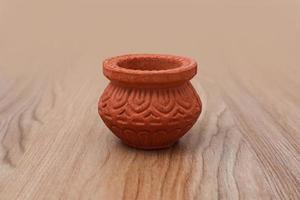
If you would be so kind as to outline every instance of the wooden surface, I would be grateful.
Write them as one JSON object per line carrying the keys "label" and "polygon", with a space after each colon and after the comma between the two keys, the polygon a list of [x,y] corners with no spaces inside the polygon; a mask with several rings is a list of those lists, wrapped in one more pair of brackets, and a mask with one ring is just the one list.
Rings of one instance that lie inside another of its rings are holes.
{"label": "wooden surface", "polygon": [[[300,8],[300,2],[291,0],[263,1],[189,1],[184,3],[178,1],[126,2],[72,1],[0,0],[0,200],[31,199],[182,199],[300,199]],[[191,81],[203,99],[204,111],[197,123],[183,139],[173,148],[160,151],[140,151],[123,146],[110,132],[98,117],[97,108],[98,98],[108,83],[102,74],[100,64],[105,57],[131,52],[166,53],[191,56],[199,62],[199,74]]]}

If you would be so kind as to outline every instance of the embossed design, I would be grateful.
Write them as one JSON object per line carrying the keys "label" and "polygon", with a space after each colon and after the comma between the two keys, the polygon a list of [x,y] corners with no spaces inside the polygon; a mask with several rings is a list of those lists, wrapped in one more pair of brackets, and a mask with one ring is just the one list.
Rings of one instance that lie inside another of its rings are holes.
{"label": "embossed design", "polygon": [[[157,145],[157,137],[159,137],[159,145],[170,144],[170,139],[175,141],[190,129],[197,119],[201,111],[201,102],[190,82],[187,82],[179,86],[166,88],[145,88],[131,87],[110,83],[99,100],[99,114],[107,126],[111,129],[114,134],[122,139],[126,143],[131,145],[146,146]],[[132,138],[134,136],[136,142],[132,143]]]}

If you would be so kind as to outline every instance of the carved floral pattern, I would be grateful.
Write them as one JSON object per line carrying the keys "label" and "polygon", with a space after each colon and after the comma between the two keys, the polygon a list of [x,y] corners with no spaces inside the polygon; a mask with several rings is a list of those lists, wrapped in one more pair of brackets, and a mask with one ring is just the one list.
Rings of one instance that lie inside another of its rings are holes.
{"label": "carved floral pattern", "polygon": [[163,146],[173,141],[175,142],[191,128],[196,121],[201,111],[201,101],[190,82],[187,82],[179,86],[166,88],[152,88],[132,87],[124,86],[113,83],[109,84],[100,98],[98,107],[100,116],[106,124],[116,136],[120,137],[123,141],[133,146],[137,144],[144,146]]}

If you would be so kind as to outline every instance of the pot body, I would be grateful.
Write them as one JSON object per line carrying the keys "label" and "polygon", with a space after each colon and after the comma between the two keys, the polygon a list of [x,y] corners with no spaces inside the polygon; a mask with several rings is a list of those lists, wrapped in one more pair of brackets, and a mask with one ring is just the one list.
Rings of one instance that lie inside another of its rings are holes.
{"label": "pot body", "polygon": [[99,100],[98,107],[99,114],[104,122],[111,131],[125,143],[130,146],[143,149],[156,149],[168,147],[174,144],[181,137],[193,126],[200,114],[202,109],[202,102],[189,80],[176,85],[160,87],[160,86],[151,87],[143,86],[135,86],[110,82]]}

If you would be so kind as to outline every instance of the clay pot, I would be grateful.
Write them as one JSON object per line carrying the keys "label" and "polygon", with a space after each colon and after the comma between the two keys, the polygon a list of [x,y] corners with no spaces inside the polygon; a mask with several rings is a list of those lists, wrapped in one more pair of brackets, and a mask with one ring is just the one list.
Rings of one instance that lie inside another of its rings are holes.
{"label": "clay pot", "polygon": [[98,106],[99,115],[110,130],[125,143],[130,146],[143,149],[157,149],[171,146],[191,128],[201,113],[202,105],[200,99],[189,80],[197,73],[197,63],[192,59],[178,56],[154,54],[133,54],[120,56],[107,59],[103,62],[103,71],[105,76],[111,81],[100,98]]}

